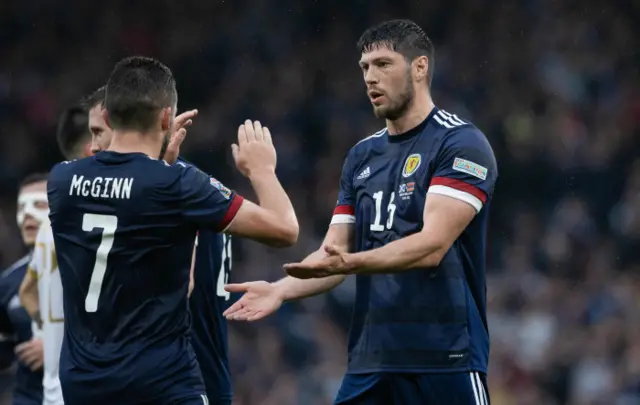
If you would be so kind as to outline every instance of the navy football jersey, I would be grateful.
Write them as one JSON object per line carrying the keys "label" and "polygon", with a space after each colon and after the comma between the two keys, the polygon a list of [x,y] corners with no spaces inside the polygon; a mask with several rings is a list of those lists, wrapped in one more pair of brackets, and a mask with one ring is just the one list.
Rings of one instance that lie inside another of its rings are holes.
{"label": "navy football jersey", "polygon": [[51,172],[48,187],[51,220],[64,294],[65,334],[61,355],[60,378],[66,404],[167,404],[193,397],[204,397],[204,387],[189,335],[190,322],[187,293],[193,244],[199,228],[221,231],[229,224],[242,204],[242,198],[194,167],[171,166],[140,153],[120,153],[107,151],[88,158],[56,165]]}
{"label": "navy football jersey", "polygon": [[423,213],[428,194],[441,194],[466,202],[477,211],[477,215],[447,253],[438,267],[377,275],[357,275],[355,305],[349,339],[349,373],[360,373],[384,371],[409,372],[447,372],[472,370],[486,372],[489,352],[489,338],[486,317],[485,254],[488,211],[497,175],[497,168],[493,152],[485,136],[472,124],[435,107],[428,118],[417,127],[405,133],[391,136],[383,130],[361,141],[351,149],[344,164],[339,196],[332,223],[355,223],[355,252],[371,250],[420,231],[423,226]]}
{"label": "navy football jersey", "polygon": [[231,236],[207,231],[200,231],[197,240],[196,260],[194,272],[194,288],[191,295],[190,303],[192,318],[192,340],[194,348],[202,373],[210,404],[226,403],[232,399],[233,394],[228,357],[227,323],[222,314],[229,304],[230,293],[224,290],[231,270]]}
{"label": "navy football jersey", "polygon": [[[233,396],[232,385],[228,357],[227,323],[222,314],[228,306],[230,293],[224,290],[230,274],[232,257],[231,248],[231,236],[207,230],[200,230],[196,242],[196,258],[194,272],[194,287],[190,299],[190,304],[192,323],[191,335],[192,343],[202,374],[205,385],[209,403],[214,404],[230,402]],[[178,164],[186,166],[191,164],[181,159]]]}
{"label": "navy football jersey", "polygon": [[[13,352],[16,345],[32,340],[32,320],[20,302],[19,289],[27,271],[30,255],[27,255],[2,272],[0,276],[0,335],[4,338],[0,339],[0,345],[9,346],[2,349],[0,356],[11,356],[11,359],[2,359],[2,363],[7,363],[14,358]],[[26,365],[18,361],[13,399],[13,404],[41,405],[43,397],[42,379],[43,375],[42,370],[34,372]]]}

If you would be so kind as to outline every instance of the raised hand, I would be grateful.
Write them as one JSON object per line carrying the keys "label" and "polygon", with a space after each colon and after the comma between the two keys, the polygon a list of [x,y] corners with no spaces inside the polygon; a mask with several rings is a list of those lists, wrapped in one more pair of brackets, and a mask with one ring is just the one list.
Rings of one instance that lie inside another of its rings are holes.
{"label": "raised hand", "polygon": [[243,175],[249,178],[254,175],[266,172],[275,172],[277,157],[270,132],[267,127],[263,127],[259,121],[254,121],[246,120],[245,123],[238,128],[238,143],[232,145],[232,151],[234,160],[237,168]]}
{"label": "raised hand", "polygon": [[229,284],[225,286],[225,290],[231,292],[241,292],[245,294],[236,302],[227,309],[223,314],[228,320],[249,321],[255,321],[263,318],[273,313],[279,309],[283,301],[279,292],[275,286],[264,281],[257,281],[238,284]]}
{"label": "raised hand", "polygon": [[187,111],[175,117],[171,132],[171,137],[163,158],[168,164],[172,164],[176,162],[178,158],[180,150],[180,147],[186,136],[188,127],[192,125],[193,119],[198,113],[198,109]]}

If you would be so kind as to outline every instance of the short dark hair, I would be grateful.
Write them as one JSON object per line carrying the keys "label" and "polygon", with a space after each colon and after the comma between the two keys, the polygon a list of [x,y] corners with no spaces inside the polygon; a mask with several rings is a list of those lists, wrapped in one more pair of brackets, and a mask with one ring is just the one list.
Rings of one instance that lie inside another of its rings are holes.
{"label": "short dark hair", "polygon": [[421,27],[411,20],[403,19],[397,19],[383,22],[375,26],[369,28],[363,33],[358,41],[357,46],[361,52],[369,52],[379,47],[386,47],[403,55],[408,62],[413,61],[416,57],[423,56],[427,56],[429,62],[429,66],[427,74],[429,87],[433,79],[435,50],[432,42]]}
{"label": "short dark hair", "polygon": [[176,85],[171,70],[156,59],[138,56],[123,59],[117,63],[110,76],[106,85],[105,104],[109,116],[110,126],[114,129],[126,129],[144,132],[152,128],[155,124],[158,112],[164,107],[174,107],[177,103],[177,96]]}
{"label": "short dark hair", "polygon": [[82,146],[89,141],[91,135],[88,126],[88,113],[86,109],[80,106],[72,106],[64,111],[60,117],[58,122],[56,135],[59,148],[64,157],[69,160],[75,159],[80,157]]}
{"label": "short dark hair", "polygon": [[29,185],[40,182],[44,182],[48,181],[49,176],[49,172],[38,172],[36,173],[32,173],[28,175],[21,181],[19,185],[19,189],[21,189]]}
{"label": "short dark hair", "polygon": [[98,105],[104,106],[105,94],[106,90],[106,86],[102,86],[84,98],[81,102],[82,107],[85,108],[87,112],[93,108]]}

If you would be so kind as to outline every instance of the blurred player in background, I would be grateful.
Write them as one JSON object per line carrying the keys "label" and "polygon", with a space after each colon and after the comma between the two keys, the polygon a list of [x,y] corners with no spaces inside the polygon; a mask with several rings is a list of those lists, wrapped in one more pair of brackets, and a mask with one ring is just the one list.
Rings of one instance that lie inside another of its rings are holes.
{"label": "blurred player in background", "polygon": [[[31,252],[0,274],[0,335],[8,338],[0,340],[0,345],[12,345],[13,351],[1,350],[2,353],[15,353],[18,363],[12,405],[42,405],[43,389],[42,385],[43,345],[42,340],[33,333],[36,328],[32,326],[32,321],[28,314],[21,304],[19,294],[20,285],[25,277],[32,253]],[[17,219],[25,245],[32,251],[35,243],[37,233],[41,223],[47,221],[48,209],[46,190],[47,174],[33,174],[24,179],[19,189]],[[0,361],[4,364],[11,364],[7,361]]]}
{"label": "blurred player in background", "polygon": [[255,205],[195,168],[167,164],[161,160],[168,147],[174,125],[177,97],[175,82],[169,69],[156,60],[134,56],[118,62],[107,83],[105,101],[105,121],[114,131],[109,149],[90,158],[56,165],[52,171],[48,189],[51,211],[50,215],[64,292],[65,336],[61,355],[60,378],[67,405],[134,404],[208,404],[202,378],[188,335],[189,319],[186,301],[192,252],[197,229],[203,228],[251,238],[275,246],[289,246],[297,240],[298,223],[290,201],[275,175],[276,156],[269,131],[258,123],[247,122],[238,129],[238,144],[232,147],[237,166],[250,179],[262,205]]}
{"label": "blurred player in background", "polygon": [[104,105],[105,91],[106,87],[102,86],[84,99],[83,103],[84,107],[88,112],[88,124],[91,135],[91,152],[94,154],[107,149],[111,143],[112,135],[112,130],[107,125],[104,118]]}
{"label": "blurred player in background", "polygon": [[[59,378],[59,363],[64,331],[63,296],[61,280],[58,270],[56,253],[50,224],[48,218],[42,224],[37,235],[35,247],[28,271],[25,277],[20,290],[20,296],[23,306],[40,327],[44,348],[43,405],[60,405],[64,404]],[[79,159],[91,155],[92,143],[92,137],[89,128],[88,110],[80,106],[68,108],[62,115],[58,123],[57,132],[57,140],[61,152],[68,160]]]}
{"label": "blurred player in background", "polygon": [[356,274],[356,298],[350,333],[348,370],[335,402],[339,404],[487,405],[489,400],[486,384],[489,342],[486,314],[485,257],[488,210],[497,176],[494,154],[484,134],[470,123],[435,107],[430,92],[434,63],[434,47],[424,31],[410,20],[393,20],[368,29],[359,40],[360,64],[375,116],[386,119],[386,128],[360,142],[351,149],[344,164],[337,205],[323,246],[300,263],[285,265],[289,277],[272,284],[261,282],[227,286],[229,291],[244,291],[245,295],[227,311],[228,318],[255,320],[263,317],[277,309],[283,301],[302,298],[327,291],[339,284],[350,274]]}

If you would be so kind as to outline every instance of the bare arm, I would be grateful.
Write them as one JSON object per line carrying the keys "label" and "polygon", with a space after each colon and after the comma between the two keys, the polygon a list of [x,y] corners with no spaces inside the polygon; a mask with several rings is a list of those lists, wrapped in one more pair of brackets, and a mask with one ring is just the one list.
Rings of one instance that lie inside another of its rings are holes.
{"label": "bare arm", "polygon": [[345,255],[344,260],[349,268],[348,273],[359,274],[370,274],[395,272],[412,269],[438,266],[440,262],[455,241],[474,218],[476,211],[473,207],[465,202],[446,196],[435,194],[429,194],[426,201],[423,217],[424,226],[420,232],[390,243],[382,247],[368,251]]}
{"label": "bare arm", "polygon": [[[306,279],[304,280],[288,276],[274,283],[283,301],[287,301],[300,299],[320,294],[329,291],[344,281],[346,275],[339,274],[330,277],[318,279]],[[352,224],[335,224],[330,226],[325,238],[322,246],[316,251],[312,253],[303,260],[303,262],[319,260],[328,256],[324,248],[325,245],[330,245],[337,246],[342,252],[348,252],[352,250],[352,243],[354,227]]]}
{"label": "bare arm", "polygon": [[43,327],[39,307],[39,297],[37,285],[37,277],[34,270],[29,268],[22,282],[19,290],[20,302],[32,319],[37,323],[39,328]]}
{"label": "bare arm", "polygon": [[[336,275],[322,279],[310,279],[302,280],[291,277],[286,277],[274,283],[268,283],[264,281],[257,281],[238,284],[229,284],[224,288],[230,292],[243,293],[242,297],[228,308],[223,314],[228,320],[253,321],[261,319],[276,311],[285,300],[294,300],[319,294],[328,291],[342,282],[347,277],[343,275]],[[353,224],[336,224],[330,226],[322,248],[308,256],[306,260],[314,261],[326,256],[324,246],[329,243],[347,251],[351,248],[351,242],[353,231]]]}
{"label": "bare arm", "polygon": [[293,245],[297,241],[299,230],[297,218],[291,202],[276,176],[274,172],[264,172],[251,176],[251,183],[257,195],[260,205],[244,200],[235,217],[225,231],[235,236],[247,237],[274,247],[285,247]]}

